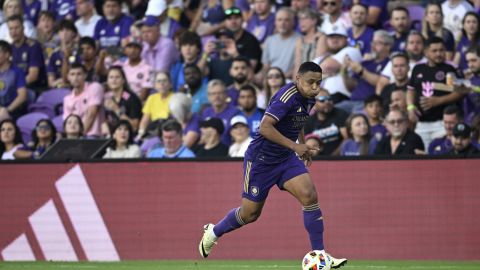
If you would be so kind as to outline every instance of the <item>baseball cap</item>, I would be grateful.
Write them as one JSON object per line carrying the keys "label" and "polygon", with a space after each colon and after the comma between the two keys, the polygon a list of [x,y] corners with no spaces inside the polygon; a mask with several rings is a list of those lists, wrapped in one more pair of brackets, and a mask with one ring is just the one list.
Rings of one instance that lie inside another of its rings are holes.
{"label": "baseball cap", "polygon": [[319,143],[319,145],[322,145],[323,143],[323,141],[321,137],[320,136],[313,133],[312,133],[305,135],[305,141],[307,141],[309,139],[316,139]]}
{"label": "baseball cap", "polygon": [[334,25],[329,25],[325,31],[325,34],[328,36],[341,36],[348,37],[347,30],[342,26]]}
{"label": "baseball cap", "polygon": [[148,26],[146,27],[158,26],[160,22],[156,16],[148,15],[150,16],[145,16],[142,20],[138,22],[138,26]]}
{"label": "baseball cap", "polygon": [[244,116],[240,115],[237,115],[233,117],[230,122],[230,126],[233,127],[238,124],[243,124],[243,125],[248,127],[248,122],[246,118]]}
{"label": "baseball cap", "polygon": [[150,0],[148,4],[147,9],[144,15],[159,16],[167,9],[167,4],[166,0]]}
{"label": "baseball cap", "polygon": [[241,11],[238,7],[233,7],[226,9],[224,12],[225,16],[228,17],[235,15],[240,16],[242,16]]}
{"label": "baseball cap", "polygon": [[469,138],[471,133],[471,127],[464,123],[457,123],[453,129],[452,133],[454,137],[456,137]]}
{"label": "baseball cap", "polygon": [[215,36],[217,39],[221,37],[221,36],[225,36],[231,39],[234,39],[234,33],[231,31],[227,29],[223,28],[219,30],[218,30],[215,35]]}
{"label": "baseball cap", "polygon": [[135,47],[141,49],[142,49],[142,45],[141,41],[134,39],[133,39],[127,43],[126,46],[127,47]]}
{"label": "baseball cap", "polygon": [[216,129],[219,134],[222,134],[224,130],[224,125],[222,120],[218,118],[213,118],[213,117],[206,120],[202,121],[199,122],[199,126],[204,128],[211,127],[215,129]]}

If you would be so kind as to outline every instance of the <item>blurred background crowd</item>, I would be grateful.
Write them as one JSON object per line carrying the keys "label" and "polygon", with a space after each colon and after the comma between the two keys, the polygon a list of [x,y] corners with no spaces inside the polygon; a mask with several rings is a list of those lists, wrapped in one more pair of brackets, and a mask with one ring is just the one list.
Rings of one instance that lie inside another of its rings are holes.
{"label": "blurred background crowd", "polygon": [[401,155],[456,155],[464,157],[479,154],[480,143],[480,1],[452,0],[440,1],[312,0],[2,0],[0,7],[0,153],[2,160],[21,159],[38,159],[59,140],[87,140],[107,138],[111,141],[100,157],[111,158],[142,158],[241,157],[254,136],[270,99],[285,83],[296,80],[296,72],[301,63],[310,60],[320,65],[323,71],[322,87],[305,128],[306,143],[319,147],[318,156]]}

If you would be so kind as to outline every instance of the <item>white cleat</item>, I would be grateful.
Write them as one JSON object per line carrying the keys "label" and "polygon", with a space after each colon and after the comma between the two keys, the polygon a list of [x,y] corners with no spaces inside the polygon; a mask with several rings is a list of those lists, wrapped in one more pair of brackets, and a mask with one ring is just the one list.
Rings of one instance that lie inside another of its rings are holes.
{"label": "white cleat", "polygon": [[331,259],[332,263],[331,268],[335,269],[339,268],[343,266],[347,263],[347,259],[345,258],[339,258],[339,259],[332,257],[334,256],[329,255]]}
{"label": "white cleat", "polygon": [[199,250],[200,254],[203,258],[207,258],[211,251],[214,245],[218,243],[215,241],[217,240],[212,237],[214,224],[208,224],[204,225],[204,233],[201,241],[199,245]]}

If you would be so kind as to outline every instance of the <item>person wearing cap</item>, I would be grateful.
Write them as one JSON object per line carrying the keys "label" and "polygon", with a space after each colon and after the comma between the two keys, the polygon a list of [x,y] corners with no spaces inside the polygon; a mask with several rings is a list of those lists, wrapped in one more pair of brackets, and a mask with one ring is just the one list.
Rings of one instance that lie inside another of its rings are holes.
{"label": "person wearing cap", "polygon": [[195,155],[190,149],[183,145],[182,140],[182,127],[180,123],[173,119],[169,119],[162,125],[160,134],[163,145],[162,147],[154,148],[147,153],[147,158],[194,158]]}
{"label": "person wearing cap", "polygon": [[80,37],[88,36],[89,37],[93,37],[94,33],[95,27],[98,21],[102,19],[102,17],[96,13],[94,2],[94,0],[76,0],[76,10],[78,18],[75,22],[75,25],[78,31]]}
{"label": "person wearing cap", "polygon": [[231,119],[230,124],[230,134],[232,138],[232,144],[230,145],[228,153],[230,157],[243,157],[252,139],[249,134],[250,132],[247,120],[243,115],[237,115]]}
{"label": "person wearing cap", "polygon": [[165,0],[149,0],[147,9],[145,13],[146,16],[154,16],[158,19],[160,26],[160,32],[162,36],[167,37],[173,40],[175,32],[182,28],[178,21],[174,19],[168,15],[170,10],[174,10],[174,7],[170,8],[170,5],[166,2],[172,2]]}
{"label": "person wearing cap", "polygon": [[222,119],[213,117],[199,122],[200,130],[201,133],[199,143],[194,149],[196,157],[227,157],[229,152],[228,146],[221,142],[221,134],[225,132],[225,128]]}
{"label": "person wearing cap", "polygon": [[[365,99],[370,96],[375,94],[375,87],[380,75],[378,74],[386,65],[389,61],[390,50],[393,45],[393,37],[391,37],[389,33],[384,30],[378,30],[374,32],[374,37],[372,43],[372,52],[375,58],[368,60],[358,61],[353,61],[348,58],[345,59],[344,64],[345,71],[341,72],[344,83],[351,94],[350,99],[343,101],[335,105],[350,113],[354,112],[358,112],[362,110]],[[346,74],[350,71],[356,75]]]}
{"label": "person wearing cap", "polygon": [[127,59],[123,61],[118,61],[113,64],[118,65],[122,67],[126,75],[127,79],[129,85],[131,90],[139,97],[142,102],[146,101],[149,91],[153,84],[151,80],[152,67],[148,64],[141,58],[142,46],[141,42],[135,41],[130,41],[125,47],[123,51]]}
{"label": "person wearing cap", "polygon": [[446,135],[432,140],[428,147],[428,154],[437,155],[444,154],[448,152],[452,149],[452,144],[453,130],[455,126],[459,123],[463,122],[463,113],[460,108],[455,105],[450,105],[444,108],[443,115],[443,123]]}
{"label": "person wearing cap", "polygon": [[472,142],[471,133],[472,131],[470,126],[464,123],[459,123],[453,128],[452,135],[452,149],[447,154],[452,155],[463,157],[477,156],[480,155],[480,150],[473,145]]}
{"label": "person wearing cap", "polygon": [[105,0],[103,4],[103,9],[104,17],[98,21],[95,26],[93,38],[99,43],[99,48],[104,49],[110,47],[118,47],[126,45],[127,39],[130,35],[130,27],[135,22],[133,18],[123,13],[121,8],[122,2],[121,0]]}
{"label": "person wearing cap", "polygon": [[143,50],[141,55],[146,64],[150,65],[155,72],[162,71],[169,72],[172,65],[179,57],[179,53],[173,41],[166,37],[161,36],[157,17],[153,16],[145,16],[141,29],[143,41]]}

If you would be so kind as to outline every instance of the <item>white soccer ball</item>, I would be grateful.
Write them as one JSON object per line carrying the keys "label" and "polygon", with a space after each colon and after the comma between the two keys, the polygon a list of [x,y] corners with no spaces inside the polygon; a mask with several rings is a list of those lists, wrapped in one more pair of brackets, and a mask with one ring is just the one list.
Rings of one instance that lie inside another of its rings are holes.
{"label": "white soccer ball", "polygon": [[332,261],[329,255],[325,252],[324,251],[312,250],[305,255],[302,262],[302,269],[305,270],[329,270],[331,269]]}

